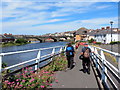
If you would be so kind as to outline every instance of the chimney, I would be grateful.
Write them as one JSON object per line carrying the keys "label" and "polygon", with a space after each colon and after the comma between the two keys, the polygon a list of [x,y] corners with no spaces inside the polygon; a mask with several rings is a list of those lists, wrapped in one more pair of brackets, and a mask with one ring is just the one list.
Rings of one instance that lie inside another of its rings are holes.
{"label": "chimney", "polygon": [[105,30],[104,26],[103,28],[102,26],[101,30]]}
{"label": "chimney", "polygon": [[110,29],[110,26],[107,26],[106,28],[107,30]]}

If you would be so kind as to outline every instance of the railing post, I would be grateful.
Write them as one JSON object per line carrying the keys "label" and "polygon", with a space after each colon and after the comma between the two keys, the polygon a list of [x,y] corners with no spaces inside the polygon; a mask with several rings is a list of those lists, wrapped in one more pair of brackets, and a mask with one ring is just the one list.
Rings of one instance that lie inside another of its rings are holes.
{"label": "railing post", "polygon": [[54,56],[55,52],[55,48],[53,48],[52,53]]}
{"label": "railing post", "polygon": [[2,66],[2,56],[0,56],[0,74],[1,76]]}
{"label": "railing post", "polygon": [[61,47],[59,52],[61,53],[62,51],[62,47]]}
{"label": "railing post", "polygon": [[[99,61],[99,60],[96,56],[96,66],[98,70],[99,68],[99,63],[98,65]],[[98,52],[96,48],[95,49],[94,51],[97,56],[98,54]]]}
{"label": "railing post", "polygon": [[1,89],[2,77],[2,73],[1,75],[2,67],[2,56],[0,56],[0,87]]}
{"label": "railing post", "polygon": [[104,73],[108,74],[107,73],[107,69],[104,64],[106,64],[105,60],[106,60],[102,49],[101,52],[102,64],[103,68],[102,73],[102,82],[103,80],[106,84],[107,86],[107,78],[105,74]]}
{"label": "railing post", "polygon": [[37,62],[38,64],[36,66],[35,64],[35,69],[36,71],[39,67],[39,61],[41,56],[41,50],[39,50],[37,56],[36,64]]}
{"label": "railing post", "polygon": [[[54,55],[55,53],[55,49],[54,47],[51,54]],[[51,62],[53,59],[54,58],[51,58]]]}
{"label": "railing post", "polygon": [[120,77],[120,56],[116,56],[116,60],[118,63],[118,67],[119,73],[118,74]]}
{"label": "railing post", "polygon": [[61,46],[59,53],[60,53],[59,55],[59,57],[62,51],[62,47]]}
{"label": "railing post", "polygon": [[[91,50],[93,50],[95,53],[95,47],[92,47]],[[93,57],[96,58],[96,57],[93,53]],[[96,60],[94,60],[95,65],[96,64]]]}
{"label": "railing post", "polygon": [[[65,45],[64,50],[65,53],[67,47]],[[66,53],[63,54],[66,55]]]}
{"label": "railing post", "polygon": [[[95,65],[96,63],[96,59],[95,61],[96,57],[93,52],[92,54],[92,58],[94,59],[92,59],[94,63]],[[91,47],[91,50],[95,52],[95,47]]]}

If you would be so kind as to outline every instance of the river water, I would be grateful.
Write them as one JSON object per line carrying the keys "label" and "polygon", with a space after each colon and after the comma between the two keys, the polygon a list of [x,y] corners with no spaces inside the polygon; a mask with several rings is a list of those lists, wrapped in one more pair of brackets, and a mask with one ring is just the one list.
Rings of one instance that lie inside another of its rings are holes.
{"label": "river water", "polygon": [[[15,46],[0,48],[1,50],[2,48],[2,53],[13,52],[17,51],[30,50],[34,49],[45,48],[59,46],[65,46],[67,42],[47,42],[43,43],[33,43],[19,46]],[[36,58],[38,51],[34,52],[25,53],[17,54],[5,56],[2,58],[2,62],[8,63],[7,64],[8,66],[16,64],[21,62],[25,62],[24,61]],[[51,50],[44,50],[44,52],[40,53],[43,55],[51,53]]]}

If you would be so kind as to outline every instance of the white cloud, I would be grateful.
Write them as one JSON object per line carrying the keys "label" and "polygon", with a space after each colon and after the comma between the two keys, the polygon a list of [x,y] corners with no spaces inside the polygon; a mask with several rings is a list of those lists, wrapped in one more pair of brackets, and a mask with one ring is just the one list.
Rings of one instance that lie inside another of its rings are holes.
{"label": "white cloud", "polygon": [[81,23],[90,24],[98,24],[96,25],[109,24],[111,22],[109,21],[114,21],[116,25],[118,23],[118,19],[119,18],[115,17],[110,18],[112,17],[108,18],[98,18],[86,20],[81,20]]}
{"label": "white cloud", "polygon": [[25,1],[21,0],[4,0],[4,2],[20,2],[21,1],[26,2],[30,1],[33,2],[37,2],[35,1],[40,2],[118,2],[120,0],[38,0],[40,1],[36,0],[23,0]]}
{"label": "white cloud", "polygon": [[[112,20],[114,22],[113,27],[117,27],[117,22],[118,24],[117,17],[111,17],[109,18],[100,18],[85,20],[79,20],[68,22],[61,23],[57,24],[50,24],[46,25],[34,26],[35,27],[29,26],[30,23],[31,25],[36,23],[32,22],[34,21],[26,22],[16,23],[16,24],[14,23],[10,25],[10,24],[4,26],[4,33],[9,27],[9,31],[17,34],[23,34],[24,31],[24,34],[36,34],[38,35],[48,33],[60,32],[72,30],[76,30],[80,28],[81,27],[85,27],[89,29],[95,29],[100,28],[104,26],[109,26],[110,24],[109,22]],[[49,22],[60,21],[58,20],[52,19],[54,20],[47,21],[45,22]],[[28,24],[28,27],[27,25]]]}
{"label": "white cloud", "polygon": [[105,5],[101,6],[96,6],[97,9],[102,9],[112,7],[109,5]]}
{"label": "white cloud", "polygon": [[[97,2],[86,2],[88,3],[82,2],[71,2],[73,1],[68,2],[48,3],[38,3],[31,1],[33,2],[27,2],[29,1],[24,2],[20,0],[19,1],[19,2],[11,0],[9,0],[8,2],[7,0],[6,6],[3,7],[3,14],[0,16],[4,19],[8,18],[9,17],[15,17],[15,19],[10,21],[3,22],[3,32],[9,32],[19,34],[26,33],[31,33],[35,34],[51,32],[59,32],[64,31],[73,30],[77,29],[81,27],[93,28],[100,28],[102,25],[107,24],[109,25],[109,21],[112,20],[116,23],[113,24],[116,25],[117,23],[116,17],[114,18],[99,18],[84,20],[79,20],[68,22],[58,23],[52,24],[54,22],[65,21],[72,18],[67,17],[69,18],[64,19],[61,17],[68,16],[73,14],[88,13],[86,12],[96,9],[100,9],[107,8],[110,6],[108,5],[95,6],[93,5]],[[50,24],[46,25],[42,25],[40,24],[45,24],[48,23],[52,23]],[[22,8],[23,9],[18,9],[18,8]],[[51,10],[51,9],[55,9],[56,10]],[[50,9],[51,11],[48,10]],[[33,9],[33,13],[32,11]]]}

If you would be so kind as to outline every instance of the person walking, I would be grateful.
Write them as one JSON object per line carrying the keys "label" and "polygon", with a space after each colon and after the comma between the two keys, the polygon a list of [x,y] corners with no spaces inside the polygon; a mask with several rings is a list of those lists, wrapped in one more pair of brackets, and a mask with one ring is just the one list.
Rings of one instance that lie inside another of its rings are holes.
{"label": "person walking", "polygon": [[[87,43],[85,43],[83,49],[82,47],[82,52],[80,53],[80,57],[83,57],[81,58],[82,60],[83,72],[86,73],[86,70],[89,75],[90,73],[90,57],[91,49],[89,48]],[[87,65],[87,69],[86,67]]]}
{"label": "person walking", "polygon": [[68,63],[68,68],[71,69],[73,68],[74,58],[74,51],[75,53],[74,48],[71,44],[72,43],[68,43],[67,47],[66,48],[66,56]]}

